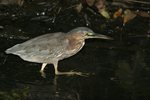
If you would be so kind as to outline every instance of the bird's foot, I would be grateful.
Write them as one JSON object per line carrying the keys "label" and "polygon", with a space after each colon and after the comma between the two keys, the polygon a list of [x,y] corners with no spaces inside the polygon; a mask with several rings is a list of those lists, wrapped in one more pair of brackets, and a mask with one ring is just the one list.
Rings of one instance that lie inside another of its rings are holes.
{"label": "bird's foot", "polygon": [[88,76],[90,74],[86,73],[76,72],[70,71],[72,72],[60,72],[58,71],[54,73],[57,75],[74,75],[75,74],[81,76]]}
{"label": "bird's foot", "polygon": [[38,71],[40,72],[42,77],[45,78],[46,78],[46,75],[44,71],[42,70]]}

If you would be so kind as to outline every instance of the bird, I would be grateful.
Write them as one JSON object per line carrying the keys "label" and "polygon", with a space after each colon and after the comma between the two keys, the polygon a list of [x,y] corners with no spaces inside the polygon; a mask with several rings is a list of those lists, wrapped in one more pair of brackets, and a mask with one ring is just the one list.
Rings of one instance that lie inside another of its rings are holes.
{"label": "bird", "polygon": [[12,54],[20,56],[23,60],[31,62],[40,63],[42,63],[42,66],[40,71],[43,77],[45,77],[44,69],[47,64],[53,64],[54,66],[55,71],[55,75],[61,75],[65,74],[67,75],[71,75],[75,74],[80,75],[83,73],[79,72],[62,72],[58,71],[58,61],[72,56],[79,52],[83,47],[85,44],[85,39],[94,38],[109,39],[113,39],[105,35],[99,34],[94,32],[90,29],[86,27],[78,27],[74,29],[73,29],[67,33],[61,32],[50,33],[39,36],[32,39],[20,44],[18,44],[6,50],[6,54]]}

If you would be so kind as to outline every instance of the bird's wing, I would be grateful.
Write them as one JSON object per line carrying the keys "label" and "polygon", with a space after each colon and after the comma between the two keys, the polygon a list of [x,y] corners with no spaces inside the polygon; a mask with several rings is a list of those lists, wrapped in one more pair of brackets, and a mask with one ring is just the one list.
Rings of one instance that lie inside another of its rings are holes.
{"label": "bird's wing", "polygon": [[21,44],[16,45],[13,47],[7,50],[6,53],[12,53],[20,56],[25,55],[35,57],[33,56],[37,57],[41,57],[54,58],[62,55],[65,50],[68,45],[68,39],[66,39],[63,33],[59,32],[59,33],[48,34],[40,36],[25,42]]}

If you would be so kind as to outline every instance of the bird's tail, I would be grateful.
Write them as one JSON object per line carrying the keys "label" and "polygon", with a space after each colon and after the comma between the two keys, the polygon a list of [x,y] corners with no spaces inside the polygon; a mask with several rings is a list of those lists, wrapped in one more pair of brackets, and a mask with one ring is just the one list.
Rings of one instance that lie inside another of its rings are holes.
{"label": "bird's tail", "polygon": [[20,44],[18,44],[10,48],[5,51],[7,55],[8,54],[14,54],[21,49],[19,47]]}

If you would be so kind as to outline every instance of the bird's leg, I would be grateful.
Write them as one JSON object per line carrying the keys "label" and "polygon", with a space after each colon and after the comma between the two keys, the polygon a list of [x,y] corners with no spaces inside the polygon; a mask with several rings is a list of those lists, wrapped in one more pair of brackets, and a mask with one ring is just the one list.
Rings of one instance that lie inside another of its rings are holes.
{"label": "bird's leg", "polygon": [[48,63],[43,63],[40,71],[44,71],[44,69],[47,64]]}
{"label": "bird's leg", "polygon": [[47,64],[48,63],[43,63],[40,71],[42,77],[45,78],[46,78],[46,74],[44,73],[44,69]]}
{"label": "bird's leg", "polygon": [[55,69],[55,73],[56,75],[61,72],[58,71],[58,61],[54,62],[56,63],[53,63]]}
{"label": "bird's leg", "polygon": [[52,64],[54,64],[55,72],[56,75],[61,75],[66,74],[67,75],[71,75],[75,74],[83,76],[82,75],[82,73],[80,72],[59,72],[58,69],[58,61],[54,63]]}

